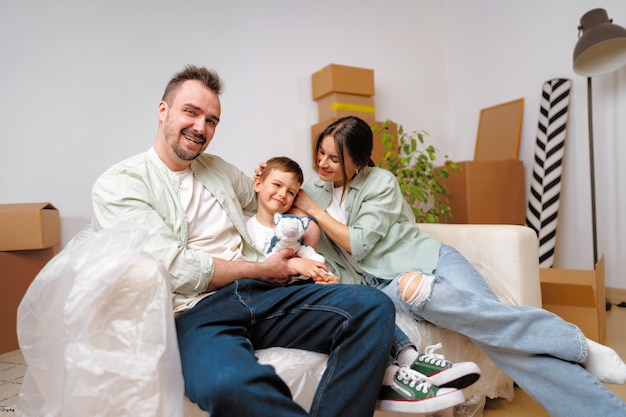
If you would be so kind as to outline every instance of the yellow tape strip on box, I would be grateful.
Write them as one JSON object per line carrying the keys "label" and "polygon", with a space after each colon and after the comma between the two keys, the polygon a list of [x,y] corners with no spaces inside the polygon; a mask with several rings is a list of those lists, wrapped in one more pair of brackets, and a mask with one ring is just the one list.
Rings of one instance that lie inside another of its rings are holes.
{"label": "yellow tape strip on box", "polygon": [[340,110],[345,111],[349,111],[365,113],[375,113],[375,106],[362,105],[347,103],[337,102],[331,103],[331,111],[338,111]]}

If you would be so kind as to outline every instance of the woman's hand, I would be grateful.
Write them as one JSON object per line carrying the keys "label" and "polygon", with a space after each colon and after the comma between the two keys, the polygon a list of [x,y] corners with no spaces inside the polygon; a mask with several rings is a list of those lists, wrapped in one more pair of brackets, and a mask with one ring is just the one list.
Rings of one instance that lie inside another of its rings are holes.
{"label": "woman's hand", "polygon": [[321,229],[329,238],[339,246],[351,254],[351,252],[349,229],[346,225],[339,222],[333,218],[325,211],[313,201],[313,200],[304,190],[300,190],[292,205],[303,211],[308,215],[316,219],[317,223]]}
{"label": "woman's hand", "polygon": [[295,207],[303,212],[307,215],[315,217],[313,213],[316,209],[319,209],[319,207],[308,195],[305,191],[301,189],[298,193],[293,203],[293,207]]}

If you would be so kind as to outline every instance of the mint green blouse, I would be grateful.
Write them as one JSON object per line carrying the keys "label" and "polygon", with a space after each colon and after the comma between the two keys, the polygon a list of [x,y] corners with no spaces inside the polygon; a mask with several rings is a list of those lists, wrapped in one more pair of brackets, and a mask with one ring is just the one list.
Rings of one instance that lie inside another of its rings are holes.
{"label": "mint green blouse", "polygon": [[[408,270],[417,268],[430,274],[437,266],[441,242],[420,230],[416,224],[410,221],[403,209],[403,198],[395,176],[388,171],[377,167],[366,167],[360,171],[348,185],[345,196],[345,213],[353,259],[368,273],[382,279],[392,279]],[[323,232],[317,249],[331,264],[342,283],[365,283],[361,275],[354,271],[340,249]],[[330,183],[315,179],[305,183],[303,188],[318,205],[325,209],[330,205],[332,198],[332,188]]]}

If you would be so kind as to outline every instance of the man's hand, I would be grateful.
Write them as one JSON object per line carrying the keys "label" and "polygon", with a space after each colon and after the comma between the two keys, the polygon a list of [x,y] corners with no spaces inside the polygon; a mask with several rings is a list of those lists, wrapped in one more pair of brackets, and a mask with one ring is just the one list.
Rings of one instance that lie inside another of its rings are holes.
{"label": "man's hand", "polygon": [[294,259],[294,252],[289,249],[284,249],[271,255],[263,262],[258,265],[263,272],[259,279],[277,285],[285,285],[289,283],[292,276],[299,274],[288,262],[290,259]]}
{"label": "man's hand", "polygon": [[263,171],[267,164],[265,161],[261,161],[263,162],[259,162],[259,166],[255,169],[255,175],[253,176],[257,177],[261,176]]}
{"label": "man's hand", "polygon": [[229,261],[213,257],[215,266],[213,277],[208,286],[207,291],[211,291],[216,290],[238,279],[246,278],[257,279],[272,283],[276,285],[286,285],[290,280],[293,275],[297,275],[297,271],[288,265],[287,261],[295,255],[293,251],[289,249],[284,249],[279,252],[269,257],[263,262],[233,261]]}

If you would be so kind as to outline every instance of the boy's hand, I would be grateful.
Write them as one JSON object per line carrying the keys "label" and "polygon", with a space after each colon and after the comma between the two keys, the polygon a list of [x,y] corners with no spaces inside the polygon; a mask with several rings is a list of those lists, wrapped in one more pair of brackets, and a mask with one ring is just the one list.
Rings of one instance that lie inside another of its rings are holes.
{"label": "boy's hand", "polygon": [[328,267],[323,263],[309,259],[296,257],[294,257],[288,260],[288,264],[301,275],[312,278],[316,283],[325,284],[334,284],[338,283],[338,278],[328,270]]}
{"label": "boy's hand", "polygon": [[315,283],[320,284],[336,284],[340,283],[338,277],[329,271],[325,271],[323,272],[322,272],[319,279],[314,278]]}

